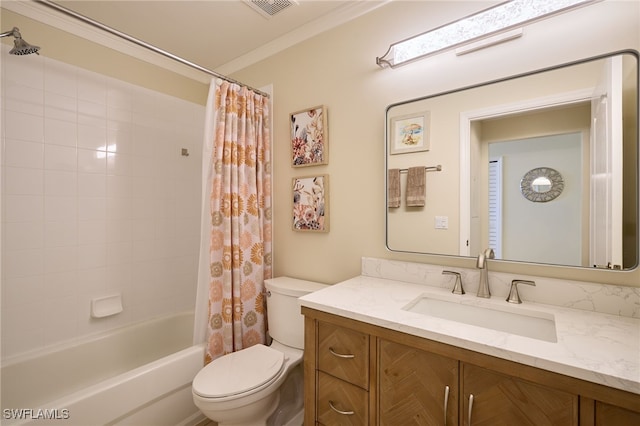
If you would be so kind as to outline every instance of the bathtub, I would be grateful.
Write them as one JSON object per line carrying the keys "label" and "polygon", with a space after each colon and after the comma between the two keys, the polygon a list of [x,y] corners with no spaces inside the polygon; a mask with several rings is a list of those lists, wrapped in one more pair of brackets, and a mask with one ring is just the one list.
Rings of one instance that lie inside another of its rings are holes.
{"label": "bathtub", "polygon": [[193,326],[193,313],[189,312],[147,321],[120,328],[72,345],[16,360],[11,360],[1,367],[1,425],[138,425],[169,426],[193,424],[202,418],[192,401],[191,382],[203,365],[204,345],[192,346]]}

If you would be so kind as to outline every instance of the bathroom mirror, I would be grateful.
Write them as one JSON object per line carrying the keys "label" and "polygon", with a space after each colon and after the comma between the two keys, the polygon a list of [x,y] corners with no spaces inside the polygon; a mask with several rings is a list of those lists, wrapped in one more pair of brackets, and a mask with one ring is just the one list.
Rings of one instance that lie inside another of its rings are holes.
{"label": "bathroom mirror", "polygon": [[[638,265],[638,56],[636,51],[624,51],[443,93],[418,98],[390,105],[386,111],[386,170],[400,170],[400,207],[386,207],[386,245],[391,251],[474,257],[488,247],[493,248],[497,259],[588,268],[633,269]],[[430,142],[429,149],[416,152],[398,152],[391,149],[394,136],[389,125],[399,118],[426,115],[430,118],[423,131]],[[406,206],[407,169],[425,166],[425,205],[421,207]],[[546,183],[535,179],[546,178]]]}

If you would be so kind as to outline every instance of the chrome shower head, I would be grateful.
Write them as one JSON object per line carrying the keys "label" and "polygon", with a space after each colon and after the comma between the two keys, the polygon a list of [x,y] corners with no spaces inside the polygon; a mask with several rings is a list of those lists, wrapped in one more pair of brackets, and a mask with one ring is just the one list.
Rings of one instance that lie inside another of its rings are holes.
{"label": "chrome shower head", "polygon": [[18,28],[16,26],[11,30],[0,34],[0,38],[8,36],[12,36],[15,38],[14,43],[14,48],[9,51],[10,54],[17,55],[26,55],[34,53],[39,54],[40,47],[38,46],[31,45],[24,40],[21,35]]}
{"label": "chrome shower head", "polygon": [[40,47],[31,45],[25,41],[21,38],[16,38],[14,41],[14,48],[9,51],[10,54],[19,55],[26,55],[34,53],[39,55],[38,50],[40,50]]}

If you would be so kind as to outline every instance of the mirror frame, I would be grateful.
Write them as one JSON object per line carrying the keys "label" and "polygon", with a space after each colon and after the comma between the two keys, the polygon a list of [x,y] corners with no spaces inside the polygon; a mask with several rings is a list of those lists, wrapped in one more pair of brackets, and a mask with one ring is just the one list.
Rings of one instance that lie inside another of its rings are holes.
{"label": "mirror frame", "polygon": [[[637,90],[636,103],[636,110],[640,112],[640,53],[633,49],[624,49],[534,70],[529,72],[521,73],[480,83],[418,97],[390,104],[385,109],[385,122],[384,126],[385,138],[385,159],[384,163],[385,183],[386,188],[389,165],[390,150],[389,145],[389,113],[392,108],[414,102],[423,101],[429,99],[509,81],[546,72],[621,55],[628,54],[633,56],[637,62],[635,80]],[[636,158],[635,183],[639,193],[635,203],[636,222],[635,237],[637,247],[634,266],[623,269],[605,269],[605,271],[627,272],[638,271],[640,267],[640,116],[636,123]],[[387,203],[389,194],[385,190],[385,248],[392,252],[419,255],[425,255],[442,257],[454,259],[471,259],[475,256],[455,255],[438,253],[393,249],[389,247],[389,217]],[[569,270],[592,271],[597,268],[585,266],[568,265],[504,259],[494,259],[505,265],[533,265],[543,267],[567,268]],[[463,179],[468,178],[468,174],[461,173],[460,185],[462,185]],[[463,204],[461,200],[459,213],[466,203],[468,209],[468,200]],[[461,165],[470,159],[460,158]]]}

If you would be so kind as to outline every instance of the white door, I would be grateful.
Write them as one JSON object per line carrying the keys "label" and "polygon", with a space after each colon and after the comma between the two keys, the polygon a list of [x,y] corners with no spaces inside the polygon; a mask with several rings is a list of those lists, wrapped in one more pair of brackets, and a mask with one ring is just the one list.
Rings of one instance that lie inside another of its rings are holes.
{"label": "white door", "polygon": [[590,265],[598,267],[616,267],[622,264],[622,59],[618,57],[606,59],[600,82],[594,93],[592,104],[591,163],[590,236]]}
{"label": "white door", "polygon": [[495,259],[502,259],[502,157],[498,157],[489,159],[489,197],[488,201],[489,207],[489,242],[488,247],[494,249]]}

